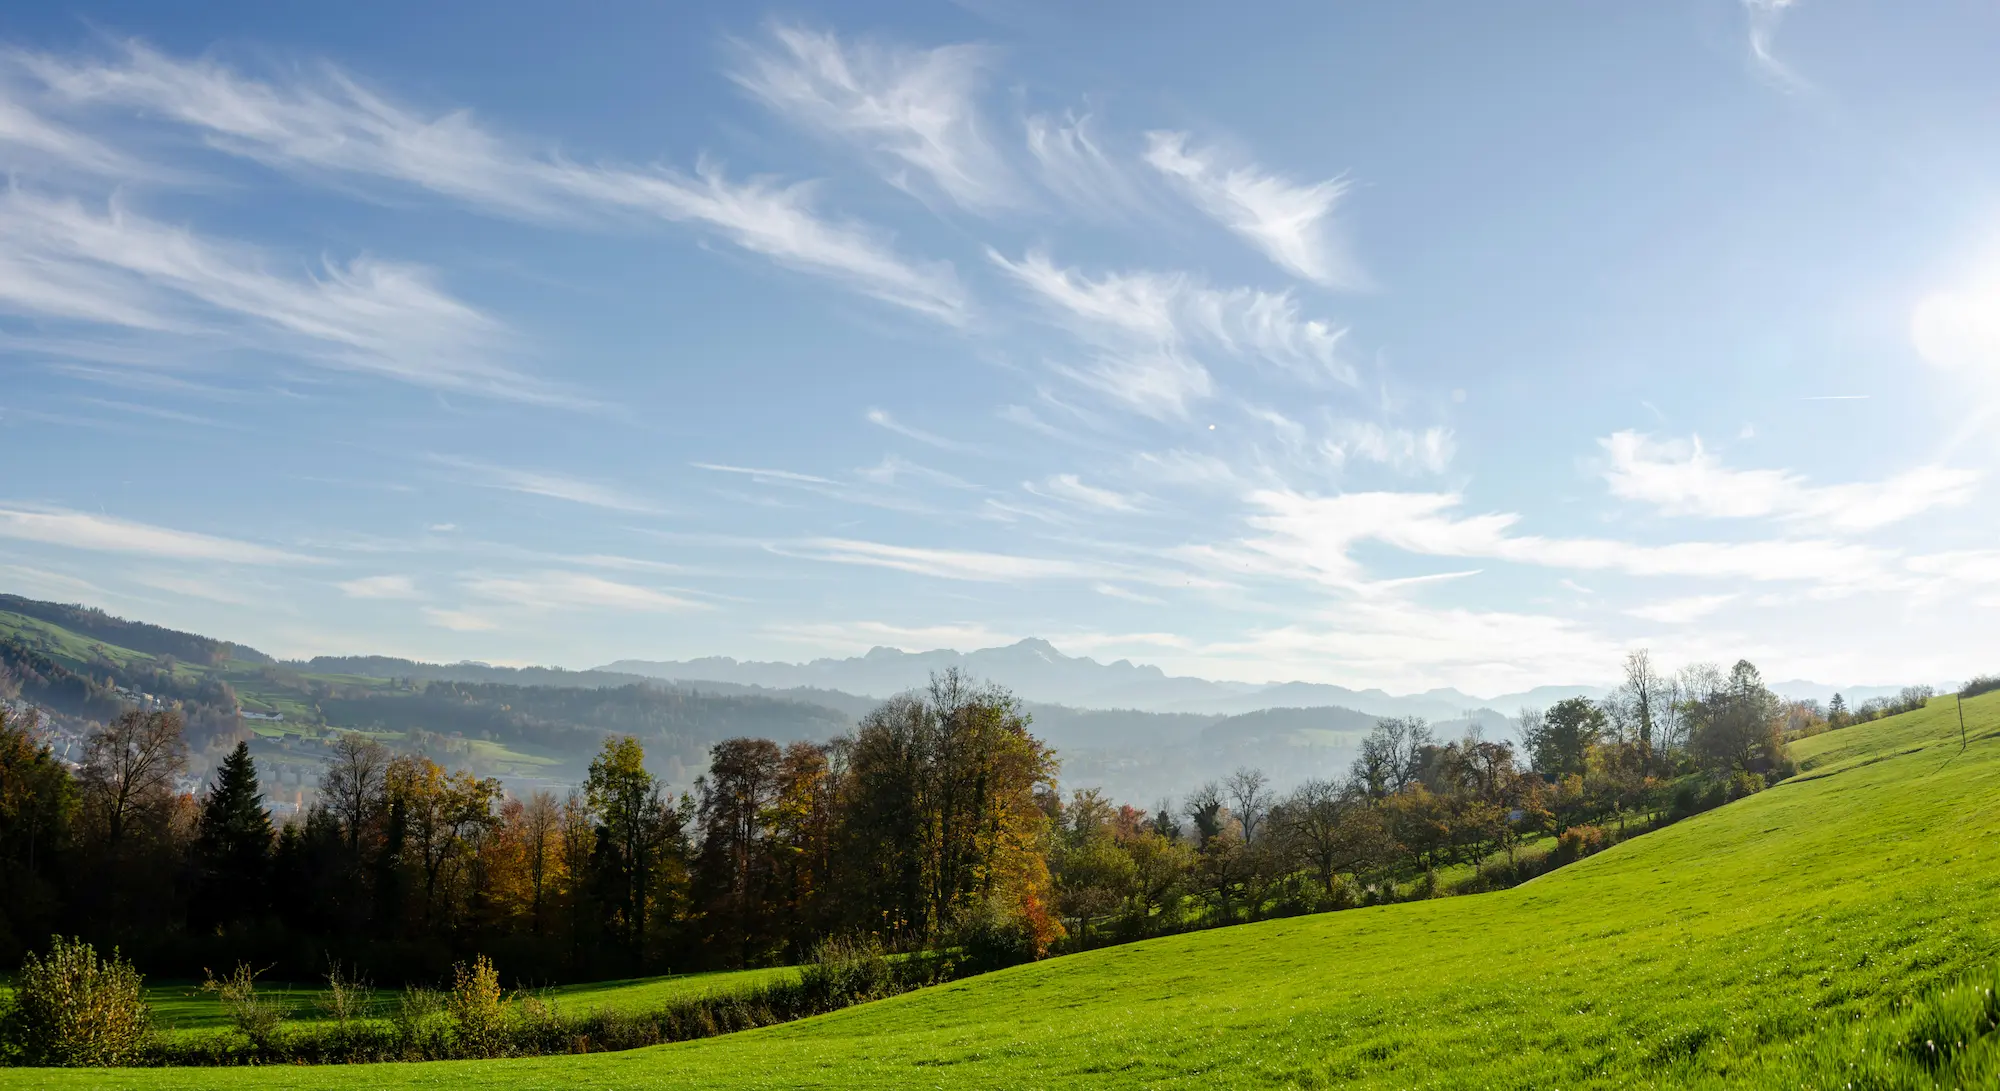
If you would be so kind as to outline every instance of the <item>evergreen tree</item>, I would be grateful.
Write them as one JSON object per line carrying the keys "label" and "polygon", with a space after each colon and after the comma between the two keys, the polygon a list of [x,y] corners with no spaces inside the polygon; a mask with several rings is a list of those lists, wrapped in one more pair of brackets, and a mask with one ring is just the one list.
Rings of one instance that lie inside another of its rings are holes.
{"label": "evergreen tree", "polygon": [[255,765],[246,742],[240,742],[219,766],[217,778],[203,801],[194,853],[199,887],[194,907],[198,925],[212,927],[258,915],[264,908],[265,881],[272,852],[273,828],[262,801]]}

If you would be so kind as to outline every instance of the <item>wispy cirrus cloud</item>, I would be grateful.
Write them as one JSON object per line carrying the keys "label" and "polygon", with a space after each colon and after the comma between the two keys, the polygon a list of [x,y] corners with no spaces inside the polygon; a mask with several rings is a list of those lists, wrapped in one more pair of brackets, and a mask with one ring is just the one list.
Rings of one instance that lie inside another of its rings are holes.
{"label": "wispy cirrus cloud", "polygon": [[471,596],[502,605],[537,611],[552,611],[582,608],[664,613],[709,609],[709,605],[655,588],[603,578],[592,574],[553,570],[519,574],[474,576],[461,581],[460,587]]}
{"label": "wispy cirrus cloud", "polygon": [[1760,70],[1787,88],[1800,87],[1801,81],[1791,68],[1775,55],[1774,46],[1777,31],[1787,12],[1796,7],[1798,0],[1742,0],[1748,24],[1748,40],[1752,58]]}
{"label": "wispy cirrus cloud", "polygon": [[973,445],[950,439],[932,432],[908,424],[894,417],[889,411],[878,408],[870,408],[864,416],[871,423],[893,433],[942,450],[961,452],[972,452],[978,449]]}
{"label": "wispy cirrus cloud", "polygon": [[976,98],[992,56],[986,47],[965,44],[919,49],[869,41],[843,42],[834,33],[774,21],[762,42],[737,42],[740,64],[730,73],[735,82],[768,107],[808,129],[853,144],[878,163],[890,184],[923,197],[934,190],[967,210],[985,213],[1020,202],[1015,176],[987,136]]}
{"label": "wispy cirrus cloud", "polygon": [[1598,441],[1610,460],[1604,476],[1615,496],[1653,505],[1665,514],[1728,518],[1776,517],[1842,531],[1866,531],[1890,525],[1938,507],[1962,505],[1972,498],[1982,477],[1978,472],[1933,465],[1916,468],[1879,482],[1817,486],[1787,470],[1743,470],[1728,468],[1695,437],[1686,441],[1658,441],[1642,433],[1622,431]]}
{"label": "wispy cirrus cloud", "polygon": [[336,586],[346,597],[367,600],[414,600],[422,597],[412,577],[405,575],[379,575],[338,582]]}
{"label": "wispy cirrus cloud", "polygon": [[434,455],[432,461],[462,472],[470,483],[484,487],[555,499],[609,510],[640,514],[656,513],[659,509],[651,503],[610,486],[560,473],[512,468],[458,456]]}
{"label": "wispy cirrus cloud", "polygon": [[1304,578],[1347,589],[1365,588],[1369,581],[1353,550],[1363,542],[1376,542],[1417,555],[1502,560],[1520,564],[1583,571],[1607,570],[1642,576],[1678,576],[1770,582],[1806,582],[1832,592],[1905,586],[1891,552],[1846,542],[1792,538],[1739,542],[1687,541],[1653,545],[1599,538],[1566,538],[1514,533],[1519,516],[1511,513],[1457,515],[1462,498],[1456,493],[1363,492],[1318,496],[1277,489],[1261,489],[1247,497],[1254,512],[1246,522],[1261,534],[1222,546],[1185,548],[1176,552],[1187,559],[1284,578]]}
{"label": "wispy cirrus cloud", "polygon": [[[132,337],[213,352],[255,347],[328,368],[367,373],[422,386],[527,402],[580,406],[584,399],[507,364],[505,324],[446,293],[426,268],[367,257],[286,272],[277,258],[254,247],[211,239],[142,215],[114,200],[100,210],[75,199],[43,196],[16,185],[0,194],[0,310],[81,327],[107,328]],[[100,352],[98,341],[77,337],[44,341],[43,348],[121,365],[123,354]]]}
{"label": "wispy cirrus cloud", "polygon": [[531,221],[604,228],[646,218],[707,227],[741,248],[784,265],[843,282],[856,291],[954,325],[966,319],[970,305],[949,263],[905,260],[879,230],[819,215],[811,183],[784,184],[765,177],[734,181],[713,161],[699,160],[692,176],[666,168],[640,169],[578,163],[553,153],[532,152],[480,125],[467,110],[431,115],[404,107],[329,64],[276,82],[249,78],[213,59],[184,61],[131,41],[109,59],[16,54],[12,62],[74,108],[123,106],[192,127],[220,151],[299,173],[357,176],[426,190],[492,214]]}
{"label": "wispy cirrus cloud", "polygon": [[1134,494],[1128,494],[1084,483],[1078,474],[1055,474],[1040,482],[1025,482],[1023,488],[1034,494],[1104,512],[1131,513],[1141,511],[1144,505],[1144,498]]}
{"label": "wispy cirrus cloud", "polygon": [[1301,185],[1250,162],[1232,162],[1214,148],[1191,147],[1187,133],[1160,131],[1149,133],[1146,162],[1178,185],[1209,215],[1250,243],[1277,264],[1300,277],[1329,288],[1360,288],[1368,282],[1337,232],[1333,214],[1351,184],[1342,178]]}
{"label": "wispy cirrus cloud", "polygon": [[284,565],[316,562],[314,557],[242,540],[168,528],[101,515],[58,509],[12,508],[0,507],[0,537],[73,549],[127,554],[174,560],[205,561],[254,565]]}
{"label": "wispy cirrus cloud", "polygon": [[1095,129],[1092,115],[1071,112],[1059,117],[1048,114],[1030,114],[1023,121],[1025,144],[1042,185],[1072,208],[1081,209],[1106,219],[1122,217],[1141,205],[1145,198],[1131,177],[1104,149]]}
{"label": "wispy cirrus cloud", "polygon": [[1345,329],[1303,316],[1293,295],[1249,289],[1213,290],[1185,274],[1110,273],[1094,279],[1077,269],[1059,267],[1042,251],[1030,251],[1019,262],[989,250],[989,259],[1022,286],[1093,352],[1090,361],[1070,370],[1072,377],[1140,413],[1157,418],[1185,417],[1192,404],[1213,395],[1217,386],[1202,356],[1217,354],[1266,366],[1307,385],[1353,384],[1356,372],[1340,351]]}

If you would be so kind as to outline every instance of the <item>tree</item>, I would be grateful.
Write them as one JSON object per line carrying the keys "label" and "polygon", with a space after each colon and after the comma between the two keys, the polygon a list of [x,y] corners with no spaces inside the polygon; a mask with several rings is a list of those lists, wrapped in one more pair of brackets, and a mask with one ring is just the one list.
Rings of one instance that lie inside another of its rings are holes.
{"label": "tree", "polygon": [[775,741],[738,737],[712,746],[708,774],[697,782],[699,847],[694,869],[694,891],[707,918],[711,942],[720,947],[733,947],[738,964],[754,956],[750,948],[770,938],[767,918],[776,872],[772,853],[774,809],[783,785],[780,774],[784,756]]}
{"label": "tree", "polygon": [[1184,810],[1194,830],[1197,848],[1204,846],[1223,832],[1225,806],[1221,789],[1215,782],[1209,781],[1191,792],[1184,803]]}
{"label": "tree", "polygon": [[350,852],[358,855],[364,829],[375,817],[383,804],[384,782],[390,759],[389,751],[378,742],[357,733],[345,733],[334,739],[320,781],[321,797],[339,821],[346,835]]}
{"label": "tree", "polygon": [[187,769],[187,749],[180,712],[168,709],[146,712],[132,708],[88,736],[79,780],[85,807],[99,825],[107,848],[115,852],[121,848],[135,823],[146,818],[162,818],[172,796],[177,778]]}
{"label": "tree", "polygon": [[1650,769],[1654,759],[1655,739],[1659,722],[1662,716],[1666,684],[1654,669],[1648,650],[1640,649],[1628,653],[1624,664],[1625,680],[1618,697],[1617,706],[1631,724],[1643,764]]}
{"label": "tree", "polygon": [[252,917],[261,913],[274,833],[264,805],[254,762],[246,741],[240,741],[218,766],[217,776],[203,800],[194,851],[198,890],[194,907],[199,924],[211,926]]}
{"label": "tree", "polygon": [[1367,805],[1365,793],[1349,791],[1333,781],[1318,779],[1306,781],[1293,794],[1285,810],[1292,837],[1329,897],[1333,897],[1340,874],[1359,876],[1386,859],[1394,851],[1379,811]]}
{"label": "tree", "polygon": [[1427,721],[1417,717],[1382,719],[1362,741],[1352,768],[1352,779],[1365,789],[1369,796],[1378,800],[1407,788],[1420,778],[1423,751],[1435,742]]}
{"label": "tree", "polygon": [[58,906],[57,860],[67,848],[76,806],[76,794],[73,782],[40,732],[37,715],[10,718],[4,705],[0,705],[0,871],[8,880],[0,885],[0,960],[13,961],[20,953],[13,945],[20,937],[44,934],[53,926]]}
{"label": "tree", "polygon": [[1827,708],[1827,721],[1830,728],[1840,728],[1848,726],[1851,722],[1848,707],[1842,695],[1836,692],[1832,697]]}
{"label": "tree", "polygon": [[1763,685],[1759,671],[1745,659],[1732,668],[1726,680],[1698,703],[1692,743],[1697,757],[1714,772],[1725,773],[1734,770],[1765,772],[1782,763],[1781,701]]}
{"label": "tree", "polygon": [[867,919],[854,922],[872,930],[929,938],[962,915],[1001,904],[1013,922],[1034,935],[1038,949],[1058,934],[1047,906],[1052,891],[1042,844],[1048,821],[1036,797],[1052,787],[1057,766],[1053,752],[1028,732],[1028,720],[1013,697],[998,688],[976,686],[960,671],[935,673],[925,693],[893,699],[865,717],[846,748],[843,852],[850,863],[851,902]]}
{"label": "tree", "polygon": [[1523,724],[1523,736],[1534,770],[1552,781],[1586,772],[1588,754],[1604,735],[1609,722],[1603,710],[1588,698],[1572,697],[1555,704],[1535,723]]}
{"label": "tree", "polygon": [[644,768],[644,750],[634,737],[608,738],[590,766],[585,786],[586,799],[599,822],[595,868],[605,889],[613,922],[637,967],[646,965],[648,927],[663,871],[671,878],[673,858],[683,839],[683,819],[667,805],[660,783]]}
{"label": "tree", "polygon": [[1272,795],[1269,789],[1269,779],[1260,769],[1240,768],[1226,782],[1228,797],[1233,806],[1232,811],[1242,828],[1245,843],[1254,843],[1257,827],[1270,806]]}

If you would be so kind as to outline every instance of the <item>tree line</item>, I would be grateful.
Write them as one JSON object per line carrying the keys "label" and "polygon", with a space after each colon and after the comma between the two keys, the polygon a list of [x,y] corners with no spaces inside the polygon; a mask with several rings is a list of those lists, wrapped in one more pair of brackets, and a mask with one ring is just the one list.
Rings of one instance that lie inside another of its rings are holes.
{"label": "tree line", "polygon": [[1623,685],[1601,702],[1579,697],[1521,712],[1521,745],[1477,735],[1443,740],[1421,719],[1384,719],[1362,740],[1348,774],[1277,792],[1264,772],[1247,768],[1147,810],[1089,791],[1059,792],[1057,759],[1010,694],[946,671],[924,691],[888,700],[829,743],[738,737],[715,744],[692,792],[670,796],[632,735],[607,738],[575,791],[510,797],[496,783],[351,733],[336,739],[310,809],[279,827],[266,814],[248,746],[237,745],[199,797],[175,789],[188,761],[182,723],[174,710],[124,711],[92,734],[78,770],[57,763],[26,723],[0,723],[0,957],[10,964],[57,929],[120,947],[159,974],[248,960],[310,977],[335,960],[391,980],[438,976],[455,961],[483,953],[523,980],[583,979],[803,961],[827,939],[860,939],[897,951],[955,951],[984,966],[1187,928],[1509,885],[1631,835],[1757,790],[1790,774],[1785,740],[1853,721],[1847,710],[1779,700],[1749,662],[1660,672],[1643,651],[1628,657]]}

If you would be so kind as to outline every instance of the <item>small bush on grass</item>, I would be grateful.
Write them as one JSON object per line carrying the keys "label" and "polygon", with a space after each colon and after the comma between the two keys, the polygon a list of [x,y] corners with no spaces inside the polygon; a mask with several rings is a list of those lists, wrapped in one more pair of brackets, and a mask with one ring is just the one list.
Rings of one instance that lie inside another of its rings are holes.
{"label": "small bush on grass", "polygon": [[1558,865],[1570,863],[1600,851],[1609,844],[1609,838],[1601,828],[1587,825],[1571,826],[1558,837],[1556,846],[1550,855],[1551,861]]}
{"label": "small bush on grass", "polygon": [[477,1057],[497,1056],[504,1049],[508,1011],[498,974],[487,955],[478,955],[470,966],[461,962],[455,966],[453,987],[446,997],[446,1005],[455,1026],[462,1052]]}
{"label": "small bush on grass", "polygon": [[248,963],[239,963],[235,970],[225,978],[218,979],[206,970],[201,990],[216,995],[231,1025],[246,1037],[254,1050],[265,1051],[271,1049],[279,1036],[287,1013],[278,1003],[257,993],[255,980],[262,971],[254,970]]}
{"label": "small bush on grass", "polygon": [[114,950],[101,960],[90,943],[56,936],[46,954],[28,953],[14,981],[13,993],[0,1020],[0,1038],[16,1063],[50,1066],[89,1066],[125,1064],[138,1059],[150,1034],[150,1010],[141,995],[142,976]]}

